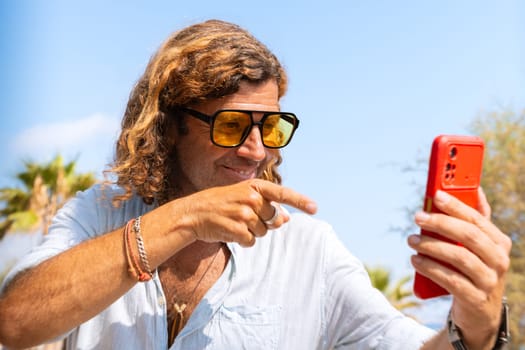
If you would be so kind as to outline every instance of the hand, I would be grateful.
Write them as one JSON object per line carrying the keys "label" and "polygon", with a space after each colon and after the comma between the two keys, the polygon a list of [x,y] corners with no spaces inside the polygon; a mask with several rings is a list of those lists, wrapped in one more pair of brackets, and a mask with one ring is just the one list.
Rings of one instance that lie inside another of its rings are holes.
{"label": "hand", "polygon": [[255,242],[255,238],[264,236],[270,228],[277,228],[289,220],[288,214],[283,210],[269,228],[264,222],[272,217],[276,209],[272,206],[272,202],[287,204],[312,215],[317,211],[316,204],[305,196],[285,187],[264,180],[256,179],[241,182],[233,185],[211,188],[180,199],[175,200],[170,203],[184,213],[178,217],[184,222],[183,226],[190,231],[194,239],[209,242],[237,242],[244,246],[252,246]]}
{"label": "hand", "polygon": [[409,245],[418,252],[456,267],[458,271],[453,270],[431,259],[418,255],[412,257],[412,263],[418,272],[428,277],[449,291],[454,297],[451,311],[453,320],[460,329],[469,349],[481,349],[488,344],[490,349],[495,341],[500,322],[501,306],[505,285],[505,277],[510,265],[511,240],[490,222],[490,208],[481,188],[479,192],[480,204],[478,210],[471,208],[447,193],[438,191],[434,199],[436,206],[446,214],[436,214],[420,213],[416,214],[416,223],[426,230],[437,233],[456,242],[461,242],[462,246],[425,236],[415,235],[408,237]]}

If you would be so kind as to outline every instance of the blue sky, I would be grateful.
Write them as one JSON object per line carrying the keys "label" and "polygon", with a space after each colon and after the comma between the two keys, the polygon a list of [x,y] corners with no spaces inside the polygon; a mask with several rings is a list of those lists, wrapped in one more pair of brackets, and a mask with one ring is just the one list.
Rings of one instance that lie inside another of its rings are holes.
{"label": "blue sky", "polygon": [[[0,5],[0,111],[2,115],[0,187],[13,185],[13,175],[22,168],[21,159],[48,161],[59,151],[68,160],[77,158],[80,171],[100,171],[111,158],[113,143],[130,89],[143,70],[149,58],[170,32],[212,17],[239,23],[269,46],[284,64],[289,74],[289,92],[282,102],[282,109],[295,112],[301,118],[301,125],[293,141],[284,152],[283,176],[285,184],[314,198],[319,206],[317,217],[333,224],[346,246],[367,264],[389,266],[396,276],[413,273],[408,263],[411,252],[402,236],[388,228],[407,224],[402,208],[420,201],[412,182],[424,183],[424,174],[406,174],[400,169],[427,152],[434,136],[444,133],[469,133],[468,125],[480,113],[506,108],[518,111],[525,107],[525,3],[520,1],[354,1],[350,0],[245,2],[241,1],[100,1],[21,0]],[[11,239],[0,246],[0,257],[16,253]]]}

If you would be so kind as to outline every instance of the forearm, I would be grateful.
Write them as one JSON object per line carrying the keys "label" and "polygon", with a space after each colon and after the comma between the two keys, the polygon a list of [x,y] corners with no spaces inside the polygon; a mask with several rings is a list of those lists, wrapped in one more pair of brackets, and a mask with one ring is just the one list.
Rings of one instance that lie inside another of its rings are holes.
{"label": "forearm", "polygon": [[97,314],[132,287],[135,282],[128,276],[120,232],[116,231],[95,239],[85,242],[22,273],[10,283],[0,301],[0,337],[7,345],[12,344],[25,347],[35,345],[64,333]]}
{"label": "forearm", "polygon": [[[7,287],[0,299],[0,342],[10,346],[26,347],[38,344],[61,335],[96,315],[106,308],[125,293],[137,282],[128,271],[128,265],[124,250],[123,227],[94,239],[84,242],[64,252],[17,276]],[[144,219],[144,238],[152,269],[156,267],[189,243],[182,235],[172,234],[174,228],[164,225],[158,217],[165,214],[161,209],[157,212],[148,214]]]}

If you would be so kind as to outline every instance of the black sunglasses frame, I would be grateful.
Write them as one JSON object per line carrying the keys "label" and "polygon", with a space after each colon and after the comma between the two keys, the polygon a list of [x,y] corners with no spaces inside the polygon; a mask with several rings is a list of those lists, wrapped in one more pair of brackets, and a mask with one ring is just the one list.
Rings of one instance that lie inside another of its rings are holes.
{"label": "black sunglasses frame", "polygon": [[[293,137],[293,136],[299,125],[299,120],[295,114],[288,112],[281,112],[277,111],[273,112],[261,111],[255,111],[231,109],[222,109],[218,110],[211,116],[193,109],[183,107],[179,110],[210,125],[210,139],[213,144],[219,147],[226,148],[233,148],[238,147],[244,143],[253,127],[257,125],[261,135],[261,141],[266,148],[275,149],[279,149],[288,145]],[[213,135],[214,123],[217,115],[222,112],[236,112],[248,114],[250,116],[251,124],[243,134],[240,140],[237,144],[227,146],[218,144],[214,141]],[[276,147],[277,146],[267,146],[264,142],[262,127],[266,119],[270,116],[275,114],[279,115],[294,126],[287,141],[284,145]],[[259,122],[254,122],[253,117],[253,113],[262,113],[263,115]]]}

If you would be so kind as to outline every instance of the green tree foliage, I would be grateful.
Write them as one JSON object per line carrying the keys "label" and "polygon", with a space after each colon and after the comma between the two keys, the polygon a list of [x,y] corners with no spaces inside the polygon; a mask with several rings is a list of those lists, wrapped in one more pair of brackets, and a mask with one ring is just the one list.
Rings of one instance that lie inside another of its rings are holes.
{"label": "green tree foliage", "polygon": [[509,110],[504,110],[479,116],[472,124],[472,131],[485,140],[486,148],[482,181],[482,185],[492,209],[492,220],[502,231],[509,235],[513,242],[513,248],[511,254],[511,268],[507,278],[507,287],[506,292],[511,310],[511,330],[513,347],[525,346],[525,109],[520,114]]}
{"label": "green tree foliage", "polygon": [[0,189],[0,202],[3,202],[3,206],[0,210],[0,239],[10,232],[33,232],[41,229],[45,235],[52,217],[63,204],[78,191],[86,189],[95,183],[95,177],[93,173],[85,173],[79,174],[75,173],[76,160],[65,164],[62,156],[58,155],[48,163],[42,164],[28,161],[24,162],[25,170],[16,175],[17,180],[21,183],[22,187],[8,187]]}
{"label": "green tree foliage", "polygon": [[406,285],[411,281],[412,277],[410,276],[406,276],[392,284],[390,271],[382,267],[365,267],[369,275],[372,285],[382,293],[395,308],[406,313],[408,309],[418,308],[421,304],[414,297],[411,286]]}

